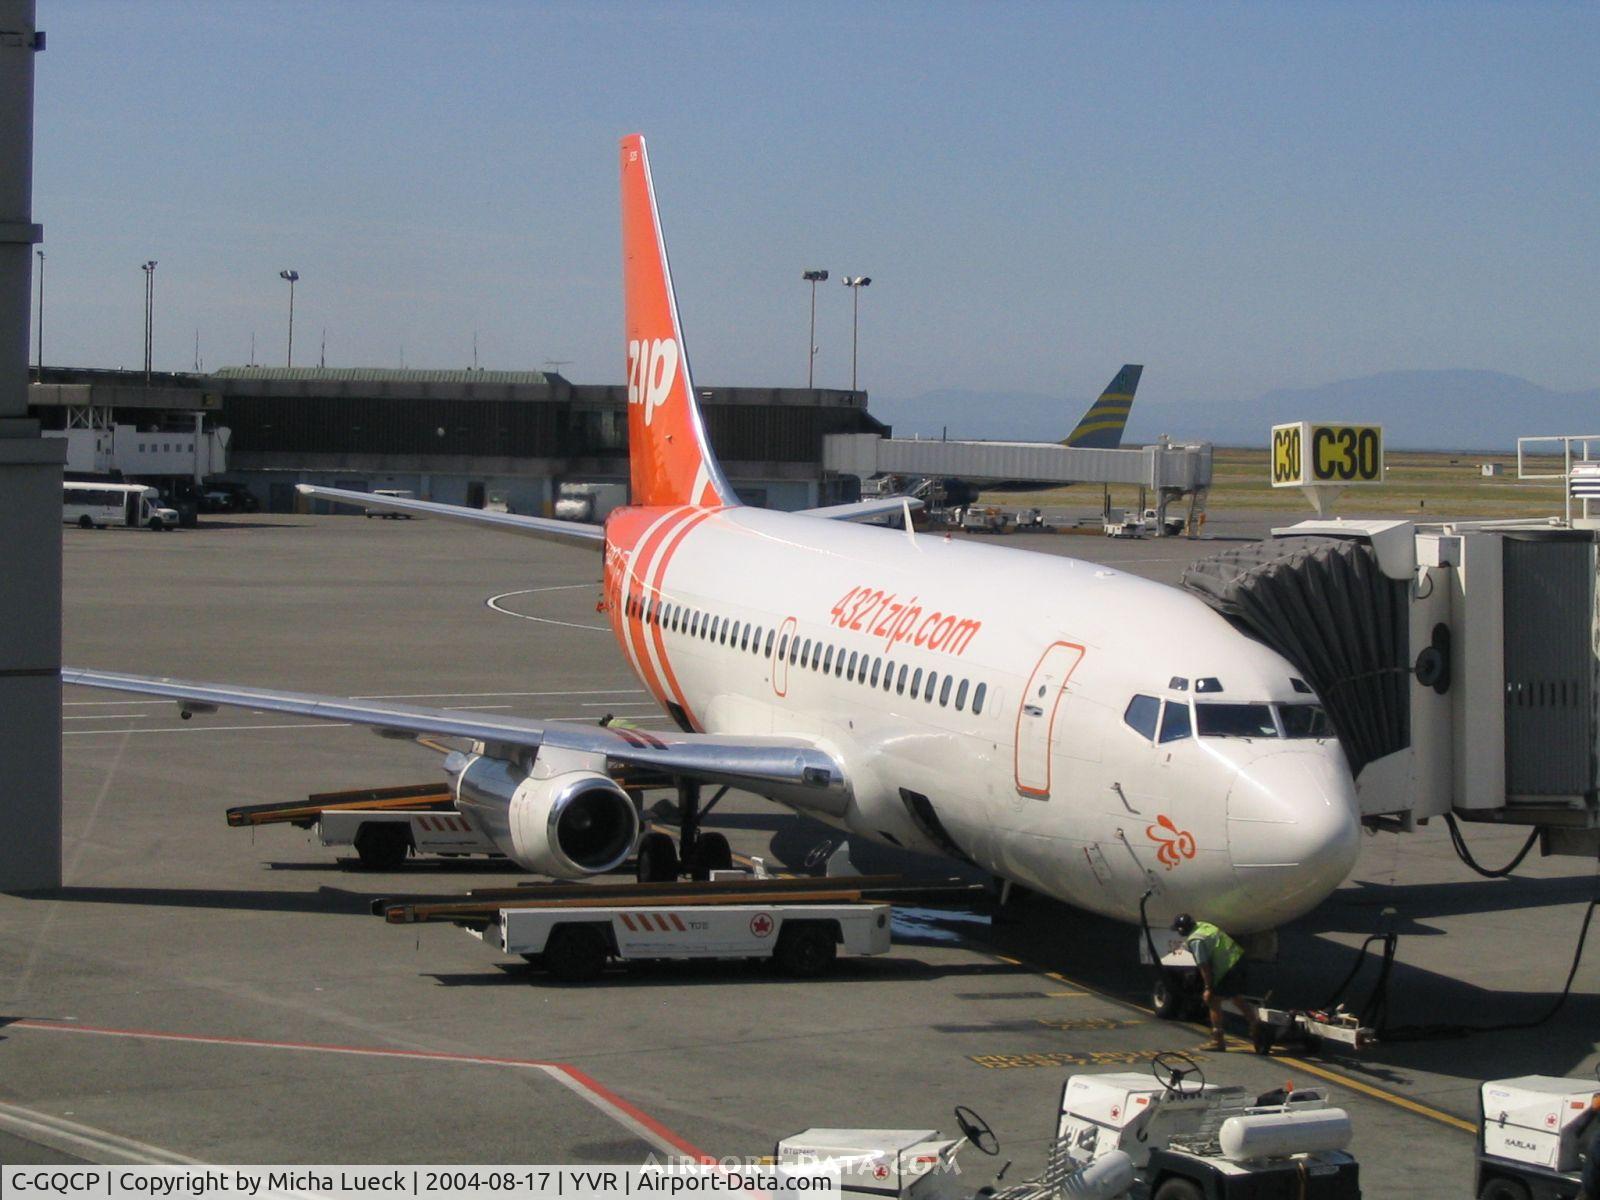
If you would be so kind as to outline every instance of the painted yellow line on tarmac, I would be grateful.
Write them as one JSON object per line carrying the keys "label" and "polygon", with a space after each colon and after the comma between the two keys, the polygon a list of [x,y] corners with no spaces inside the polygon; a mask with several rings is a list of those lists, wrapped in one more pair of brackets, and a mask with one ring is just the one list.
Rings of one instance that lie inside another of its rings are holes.
{"label": "painted yellow line on tarmac", "polygon": [[1442,1124],[1474,1135],[1479,1131],[1476,1124],[1330,1069],[1298,1058],[1273,1054],[1270,1060],[1291,1065],[1333,1082],[1337,1083]]}
{"label": "painted yellow line on tarmac", "polygon": [[1091,994],[1083,991],[1055,991],[1044,993],[1048,997],[1083,997]]}
{"label": "painted yellow line on tarmac", "polygon": [[[1472,1134],[1477,1134],[1477,1126],[1473,1123],[1323,1066],[1298,1058],[1280,1055],[1273,1055],[1262,1060],[1290,1065],[1327,1080],[1341,1084],[1370,1097],[1455,1129]],[[1153,1009],[1098,990],[1038,965],[991,952],[992,957],[1012,965],[1022,966],[1046,978],[1071,984],[1086,990],[1076,993],[1047,993],[1047,995],[1090,995],[1153,1015]],[[1253,1049],[1247,1041],[1229,1038],[1230,1048],[1246,1051]]]}

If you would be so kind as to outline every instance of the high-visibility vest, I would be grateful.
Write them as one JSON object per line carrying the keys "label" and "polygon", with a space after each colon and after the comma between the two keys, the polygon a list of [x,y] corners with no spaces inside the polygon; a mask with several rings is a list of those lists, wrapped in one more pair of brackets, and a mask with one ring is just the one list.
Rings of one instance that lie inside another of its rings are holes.
{"label": "high-visibility vest", "polygon": [[1244,949],[1222,929],[1208,922],[1198,922],[1187,941],[1191,943],[1198,941],[1208,944],[1211,948],[1210,959],[1213,983],[1219,981],[1244,957]]}

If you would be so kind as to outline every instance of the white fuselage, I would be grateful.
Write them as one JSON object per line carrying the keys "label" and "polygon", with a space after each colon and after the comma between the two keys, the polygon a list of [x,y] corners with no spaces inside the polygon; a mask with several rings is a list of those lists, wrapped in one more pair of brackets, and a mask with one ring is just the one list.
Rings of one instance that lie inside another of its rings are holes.
{"label": "white fuselage", "polygon": [[[888,844],[968,859],[996,875],[1117,919],[1136,920],[1146,891],[1152,922],[1188,910],[1240,933],[1276,926],[1312,908],[1345,878],[1356,857],[1359,829],[1353,780],[1333,736],[1286,737],[1283,707],[1315,704],[1287,660],[1245,636],[1194,596],[1110,568],[1061,557],[749,508],[706,513],[688,509],[633,511],[634,537],[607,540],[607,587],[616,632],[632,667],[663,703],[677,702],[693,725],[712,734],[802,734],[817,738],[846,768],[852,801],[837,825]],[[1208,720],[1196,708],[1209,703],[1236,706]]]}

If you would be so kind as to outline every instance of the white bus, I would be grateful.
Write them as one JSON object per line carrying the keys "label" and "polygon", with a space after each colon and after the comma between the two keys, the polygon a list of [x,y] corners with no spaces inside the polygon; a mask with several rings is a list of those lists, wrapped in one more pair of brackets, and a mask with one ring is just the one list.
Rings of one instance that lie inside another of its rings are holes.
{"label": "white bus", "polygon": [[174,510],[160,506],[158,489],[147,485],[68,481],[63,483],[63,523],[76,525],[85,529],[112,526],[146,527],[157,531],[177,527],[178,515]]}

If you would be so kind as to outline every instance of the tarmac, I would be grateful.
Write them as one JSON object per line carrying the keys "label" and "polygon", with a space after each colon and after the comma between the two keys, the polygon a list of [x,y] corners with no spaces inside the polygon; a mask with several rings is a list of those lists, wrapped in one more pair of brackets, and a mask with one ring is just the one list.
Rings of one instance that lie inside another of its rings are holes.
{"label": "tarmac", "polygon": [[[1357,1056],[1202,1052],[1203,1029],[1153,1018],[1132,930],[1035,897],[1003,915],[901,913],[888,956],[842,960],[832,978],[796,983],[750,963],[619,969],[594,986],[559,986],[451,926],[392,927],[368,914],[371,899],[399,894],[447,897],[527,878],[496,865],[417,861],[389,875],[361,871],[295,828],[229,829],[223,810],[330,790],[439,780],[438,754],[354,728],[237,710],[179,720],[174,704],[65,689],[65,886],[47,894],[0,896],[0,1162],[483,1163],[639,1162],[649,1155],[757,1156],[808,1125],[954,1129],[953,1105],[973,1106],[1000,1134],[1000,1157],[961,1156],[973,1184],[985,1183],[1009,1159],[1008,1183],[1042,1167],[1064,1078],[1078,1070],[1144,1070],[1158,1050],[1188,1051],[1212,1081],[1254,1088],[1325,1085],[1352,1115],[1366,1196],[1469,1196],[1478,1082],[1515,1074],[1593,1075],[1600,1046],[1600,946],[1591,946],[1564,1007],[1539,1028],[1379,1045]],[[260,515],[214,518],[177,533],[65,530],[65,660],[72,665],[578,720],[614,715],[664,726],[596,615],[598,555],[436,522]],[[1533,855],[1511,880],[1480,879],[1459,863],[1438,823],[1413,834],[1373,834],[1346,886],[1283,936],[1273,995],[1295,1006],[1326,1001],[1369,933],[1401,934],[1389,1001],[1393,1025],[1523,1023],[1548,1011],[1563,988],[1586,902],[1600,891],[1595,863]],[[1172,583],[1188,562],[1298,518],[1298,512],[1214,516],[1201,540],[1007,534],[1018,549],[1091,558]],[[712,816],[739,852],[795,866],[836,834],[752,797],[732,796]],[[1467,827],[1474,854],[1497,866],[1516,852],[1518,833]],[[866,845],[856,847],[862,869],[908,865]]]}

